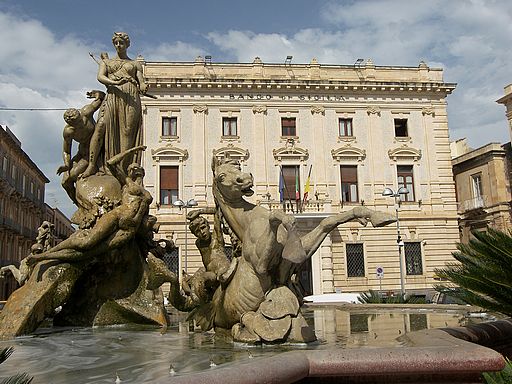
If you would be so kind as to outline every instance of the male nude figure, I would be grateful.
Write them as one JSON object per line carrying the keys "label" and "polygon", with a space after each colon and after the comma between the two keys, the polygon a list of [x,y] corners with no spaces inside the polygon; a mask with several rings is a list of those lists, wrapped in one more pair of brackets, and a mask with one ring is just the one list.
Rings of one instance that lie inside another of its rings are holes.
{"label": "male nude figure", "polygon": [[[60,166],[57,171],[58,176],[63,173],[62,185],[73,202],[77,205],[75,183],[80,175],[84,172],[88,165],[90,141],[94,131],[96,123],[93,116],[94,112],[99,109],[105,96],[104,92],[97,90],[93,90],[87,93],[87,97],[95,99],[91,103],[83,107],[79,110],[72,108],[66,110],[63,117],[67,124],[64,128],[63,133],[63,157],[64,165]],[[79,143],[78,150],[75,156],[71,157],[72,146],[73,140]]]}

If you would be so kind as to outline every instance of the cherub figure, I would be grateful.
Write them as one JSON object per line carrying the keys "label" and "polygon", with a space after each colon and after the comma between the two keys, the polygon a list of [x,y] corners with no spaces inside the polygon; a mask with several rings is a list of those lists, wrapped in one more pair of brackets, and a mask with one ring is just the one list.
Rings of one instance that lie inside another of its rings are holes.
{"label": "cherub figure", "polygon": [[[63,157],[64,165],[60,166],[57,171],[58,176],[63,173],[62,185],[73,202],[77,205],[75,184],[80,174],[84,172],[88,165],[89,155],[90,141],[95,129],[96,123],[93,116],[94,112],[98,110],[105,96],[104,92],[97,90],[93,90],[87,93],[87,97],[95,100],[86,105],[79,110],[74,108],[67,109],[63,116],[66,123],[63,132]],[[72,147],[73,140],[79,144],[77,152],[75,156],[71,157]]]}

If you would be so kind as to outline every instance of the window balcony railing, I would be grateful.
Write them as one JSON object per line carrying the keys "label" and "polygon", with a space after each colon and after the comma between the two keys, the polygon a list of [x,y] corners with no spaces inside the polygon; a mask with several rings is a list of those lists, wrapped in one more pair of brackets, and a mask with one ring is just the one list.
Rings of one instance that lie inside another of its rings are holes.
{"label": "window balcony railing", "polygon": [[259,204],[264,207],[270,210],[282,210],[286,213],[293,214],[309,213],[313,213],[324,212],[325,208],[324,200],[311,199],[304,203],[302,201],[288,200],[281,202],[274,200],[262,200]]}
{"label": "window balcony railing", "polygon": [[459,203],[458,211],[461,212],[465,212],[482,208],[484,208],[489,205],[488,204],[488,200],[487,196],[483,195],[477,197],[463,201]]}

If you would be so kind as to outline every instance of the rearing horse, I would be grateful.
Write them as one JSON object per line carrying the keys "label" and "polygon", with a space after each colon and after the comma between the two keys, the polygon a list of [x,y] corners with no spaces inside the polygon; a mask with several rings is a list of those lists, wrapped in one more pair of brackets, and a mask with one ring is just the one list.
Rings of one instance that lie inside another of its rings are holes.
{"label": "rearing horse", "polygon": [[296,267],[313,255],[327,235],[338,225],[355,219],[366,225],[368,219],[375,226],[383,226],[395,221],[394,217],[388,214],[371,210],[362,206],[355,207],[350,211],[325,218],[310,232],[299,238],[295,228],[295,218],[277,210],[271,211],[247,201],[243,197],[253,195],[253,178],[251,174],[242,172],[238,162],[230,159],[219,161],[215,158],[212,163],[213,179],[213,194],[217,208],[221,213],[227,223],[242,243],[242,254],[232,279],[226,287],[218,286],[211,302],[196,309],[194,317],[205,331],[214,327],[229,329],[240,320],[243,314],[250,311],[256,311],[265,298],[265,293],[274,287],[285,285]]}

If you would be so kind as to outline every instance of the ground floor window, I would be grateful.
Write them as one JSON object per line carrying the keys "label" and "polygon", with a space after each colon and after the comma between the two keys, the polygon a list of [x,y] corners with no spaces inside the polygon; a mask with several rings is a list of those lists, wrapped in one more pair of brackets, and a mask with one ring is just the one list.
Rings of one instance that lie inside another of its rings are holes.
{"label": "ground floor window", "polygon": [[179,268],[179,248],[175,248],[169,252],[165,253],[162,259],[166,264],[168,268],[178,276]]}
{"label": "ground floor window", "polygon": [[406,271],[407,275],[423,275],[422,259],[421,242],[404,242],[404,250],[406,267]]}
{"label": "ground floor window", "polygon": [[364,250],[363,243],[347,243],[346,246],[347,275],[349,277],[365,277],[364,254]]}

